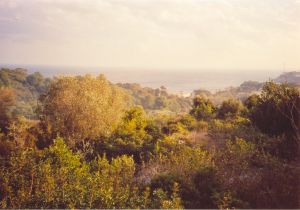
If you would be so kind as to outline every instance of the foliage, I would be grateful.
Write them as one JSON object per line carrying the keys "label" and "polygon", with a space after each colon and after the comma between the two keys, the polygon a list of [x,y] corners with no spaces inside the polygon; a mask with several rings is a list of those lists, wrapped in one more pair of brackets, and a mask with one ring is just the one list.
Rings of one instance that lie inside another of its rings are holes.
{"label": "foliage", "polygon": [[[299,178],[300,172],[297,140],[299,140],[299,91],[292,87],[268,82],[263,88],[262,93],[250,96],[244,103],[244,108],[240,101],[226,99],[234,97],[240,98],[261,89],[263,83],[245,82],[241,86],[212,94],[202,90],[194,93],[205,94],[209,99],[203,96],[196,96],[190,115],[186,110],[191,99],[168,94],[166,88],[153,89],[131,84],[118,84],[118,88],[101,76],[96,78],[89,76],[55,78],[51,82],[38,73],[28,74],[22,69],[0,69],[0,102],[2,126],[0,133],[0,208],[130,208],[134,209],[183,208],[299,208]],[[22,108],[21,102],[34,110],[40,92],[42,104],[39,108],[40,118],[33,120],[31,112]],[[134,104],[119,90],[121,85],[132,97]],[[211,101],[220,100],[220,106],[214,106]],[[138,103],[143,106],[133,106]],[[176,113],[185,110],[185,113]]]}
{"label": "foliage", "polygon": [[249,119],[242,117],[236,117],[238,118],[223,120],[219,119],[215,119],[210,122],[209,125],[208,133],[211,137],[217,141],[223,141],[224,144],[226,139],[230,139],[236,137],[244,137],[246,136],[252,139],[252,136],[250,137],[253,133],[249,131],[257,132],[259,131],[253,130],[253,129],[250,125],[251,125]]}
{"label": "foliage", "polygon": [[273,82],[268,82],[263,88],[262,92],[258,99],[257,105],[252,109],[251,115],[251,119],[255,126],[256,126],[263,132],[274,137],[275,136],[285,136],[285,141],[281,145],[282,150],[292,151],[291,153],[284,156],[290,159],[295,157],[295,154],[299,151],[300,133],[300,92],[296,89],[288,85],[284,84],[278,85]]}
{"label": "foliage", "polygon": [[109,208],[143,208],[152,207],[155,203],[157,209],[161,207],[170,208],[180,208],[180,199],[177,195],[178,188],[175,184],[172,196],[166,196],[164,191],[158,190],[147,196],[147,191],[140,190],[134,182],[135,165],[133,159],[128,156],[123,156],[113,159],[109,162],[105,157],[99,157],[90,163],[84,162],[79,153],[75,154],[70,150],[61,138],[57,138],[53,145],[41,152],[30,150],[20,151],[12,155],[6,168],[1,168],[1,180],[0,184],[1,198],[1,207],[4,208]]}
{"label": "foliage", "polygon": [[5,68],[0,68],[0,87],[6,87],[11,89],[14,91],[16,102],[15,106],[13,108],[12,112],[18,115],[22,115],[30,119],[37,119],[35,111],[37,108],[37,100],[40,94],[44,94],[47,90],[51,82],[50,78],[44,78],[41,74],[37,72],[32,74],[27,74],[27,70],[18,68],[13,70]]}
{"label": "foliage", "polygon": [[208,92],[210,91],[199,89],[201,90],[194,90],[193,94],[196,96],[201,95],[199,96],[204,95],[210,99],[213,103],[214,105],[218,106],[222,104],[222,102],[233,98],[243,101],[249,97],[249,95],[256,94],[260,92],[262,87],[263,87],[264,83],[262,83],[254,81],[244,81],[240,86],[236,87],[230,87],[223,90],[220,90],[214,93]]}
{"label": "foliage", "polygon": [[37,126],[38,122],[37,121],[29,120],[24,117],[18,117],[9,125],[8,129],[7,136],[10,140],[14,142],[17,147],[25,147],[34,148],[36,143],[36,138],[34,130]]}
{"label": "foliage", "polygon": [[142,107],[138,106],[130,109],[126,111],[122,120],[120,124],[108,139],[104,139],[103,141],[99,141],[97,148],[98,152],[103,153],[107,153],[110,157],[114,157],[123,154],[133,155],[136,161],[140,162],[142,158],[148,159],[154,151],[155,144],[161,136],[160,128],[154,125],[152,121],[147,119],[144,111]]}
{"label": "foliage", "polygon": [[[290,168],[283,162],[272,156],[267,153],[261,152],[256,148],[257,146],[253,143],[247,142],[242,139],[236,139],[234,140],[227,141],[227,145],[224,151],[220,151],[216,162],[218,170],[217,174],[220,178],[224,192],[228,194],[229,198],[235,202],[228,206],[228,199],[226,206],[230,208],[280,208],[297,205],[297,187],[290,183],[298,184],[297,177],[297,172]],[[285,184],[278,184],[278,180],[286,173],[287,177],[284,180]],[[220,199],[222,200],[220,204],[224,205],[224,199]],[[275,201],[270,204],[269,200]],[[216,194],[217,197],[222,194]]]}
{"label": "foliage", "polygon": [[0,130],[5,131],[7,131],[7,129],[12,119],[12,115],[10,111],[10,110],[13,106],[15,103],[15,95],[13,90],[8,88],[4,88],[0,87]]}
{"label": "foliage", "polygon": [[251,111],[257,106],[259,99],[259,95],[255,94],[253,94],[249,96],[244,102],[245,107],[249,110]]}
{"label": "foliage", "polygon": [[293,72],[285,72],[283,73],[275,79],[275,82],[285,83],[289,83],[289,84],[298,86],[300,85],[299,72],[295,71],[291,71]]}
{"label": "foliage", "polygon": [[192,149],[185,146],[180,147],[182,148],[177,148],[176,152],[169,154],[165,156],[161,156],[158,164],[160,167],[158,175],[153,178],[150,184],[151,189],[161,188],[170,194],[172,193],[172,186],[174,183],[178,183],[180,187],[179,194],[182,199],[183,204],[185,208],[211,208],[215,207],[214,202],[213,195],[215,191],[218,187],[218,182],[217,182],[213,167],[212,160],[209,154],[199,149]]}
{"label": "foliage", "polygon": [[299,109],[300,105],[300,95],[299,91],[292,87],[285,84],[278,85],[273,82],[268,82],[263,88],[262,94],[260,96],[258,102],[252,115],[252,120],[262,131],[267,133],[271,135],[277,135],[289,133],[299,133],[298,123],[300,119],[300,113]]}
{"label": "foliage", "polygon": [[161,88],[154,89],[147,87],[142,87],[138,84],[133,84],[125,83],[123,84],[119,83],[118,86],[124,88],[128,94],[132,96],[135,105],[141,105],[146,111],[153,110],[159,110],[164,109],[169,110],[176,113],[181,112],[185,112],[189,110],[191,105],[191,101],[190,98],[187,98],[173,94],[168,94],[166,88],[162,86]]}
{"label": "foliage", "polygon": [[158,153],[160,153],[159,158],[154,159],[150,165],[156,163],[159,167],[158,171],[163,174],[164,173],[168,173],[176,176],[181,177],[186,181],[192,180],[195,174],[200,169],[204,167],[208,167],[213,164],[212,159],[212,155],[206,151],[199,148],[192,148],[186,145],[178,143],[177,144],[173,143],[172,147],[168,151],[166,145],[159,145]]}
{"label": "foliage", "polygon": [[124,95],[119,89],[113,86],[101,75],[96,78],[87,75],[82,77],[62,77],[52,84],[47,94],[41,98],[42,105],[41,112],[41,122],[49,127],[54,136],[59,135],[65,138],[69,145],[73,145],[79,142],[83,142],[91,139],[95,139],[103,135],[106,136],[110,134],[116,127],[120,121],[124,107]]}
{"label": "foliage", "polygon": [[204,97],[202,97],[198,96],[194,98],[193,102],[193,106],[191,112],[190,110],[190,114],[196,118],[198,120],[207,120],[211,118],[212,118],[214,111],[215,108],[210,100]]}
{"label": "foliage", "polygon": [[221,106],[218,111],[218,117],[222,119],[229,118],[234,118],[240,115],[243,109],[243,106],[241,102],[233,99],[228,99],[230,100],[223,101],[222,105]]}

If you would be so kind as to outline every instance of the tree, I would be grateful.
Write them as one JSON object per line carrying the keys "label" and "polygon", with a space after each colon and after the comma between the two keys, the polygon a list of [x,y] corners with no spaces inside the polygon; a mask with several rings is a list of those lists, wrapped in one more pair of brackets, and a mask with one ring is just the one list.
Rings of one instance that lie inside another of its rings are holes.
{"label": "tree", "polygon": [[40,74],[42,73],[36,72],[35,73],[28,75],[26,79],[29,84],[33,86],[36,86],[37,87],[41,85],[44,79],[42,75]]}
{"label": "tree", "polygon": [[165,96],[159,96],[161,97],[157,97],[155,101],[155,107],[158,109],[163,109],[167,107],[167,100]]}
{"label": "tree", "polygon": [[10,156],[8,162],[0,161],[0,208],[25,208],[36,209],[45,208],[49,209],[54,208],[74,208],[119,209],[123,209],[127,208],[134,209],[159,208],[163,207],[168,208],[180,208],[181,201],[177,194],[179,186],[175,185],[171,196],[167,196],[163,190],[159,189],[151,193],[147,190],[139,189],[134,176],[136,172],[136,167],[133,158],[125,155],[114,158],[109,162],[105,156],[99,157],[90,162],[84,161],[80,152],[75,153],[71,151],[61,138],[57,138],[50,147],[40,151],[29,149],[17,151]]}
{"label": "tree", "polygon": [[135,159],[138,159],[142,149],[143,145],[148,140],[152,137],[146,133],[145,129],[147,125],[146,114],[141,106],[137,106],[130,109],[126,111],[122,120],[122,121],[115,131],[111,136],[108,141],[103,143],[106,148],[107,154],[114,156],[122,154],[134,155]]}
{"label": "tree", "polygon": [[193,99],[193,104],[192,109],[190,112],[190,114],[196,118],[198,120],[207,120],[211,118],[212,118],[215,109],[211,101],[208,99],[202,96],[198,96]]}
{"label": "tree", "polygon": [[10,123],[12,117],[10,111],[10,110],[15,103],[15,95],[13,90],[9,88],[0,88],[0,129],[4,131],[7,131],[7,129]]}
{"label": "tree", "polygon": [[244,104],[249,111],[250,111],[254,108],[255,108],[258,103],[259,99],[259,95],[255,94],[253,94],[249,96],[244,102]]}
{"label": "tree", "polygon": [[262,88],[263,85],[264,84],[256,81],[246,81],[244,82],[238,87],[239,91],[246,92],[257,91]]}
{"label": "tree", "polygon": [[271,135],[279,135],[283,134],[292,133],[297,136],[300,142],[300,94],[298,90],[286,84],[282,84],[278,85],[273,82],[267,82],[263,88],[262,92],[259,98],[258,103],[254,110],[252,114],[252,118],[254,122],[262,131],[267,133]]}
{"label": "tree", "polygon": [[280,146],[282,151],[283,151],[287,154],[283,155],[287,158],[295,157],[295,153],[299,152],[300,136],[300,92],[295,88],[286,84],[281,84],[279,85],[273,82],[267,82],[263,88],[262,92],[258,100],[257,105],[253,109],[251,113],[251,118],[255,126],[256,126],[263,132],[271,136],[284,136],[284,140]]}
{"label": "tree", "polygon": [[26,119],[25,117],[21,116],[15,118],[13,122],[9,125],[7,133],[7,137],[9,137],[10,141],[14,143],[14,145],[20,148],[23,147],[29,147],[34,148],[36,145],[36,134],[35,130],[37,127],[38,122]]}
{"label": "tree", "polygon": [[223,102],[219,110],[218,111],[218,117],[224,119],[230,117],[237,117],[241,112],[243,108],[242,103],[240,101],[232,99],[228,99],[230,100],[223,101]]}
{"label": "tree", "polygon": [[141,163],[141,161],[148,160],[154,152],[155,146],[158,140],[158,139],[162,137],[161,129],[156,125],[153,120],[147,119],[146,114],[141,106],[136,106],[127,110],[125,113],[121,123],[119,125],[109,138],[103,139],[96,144],[96,154],[100,153],[101,154],[106,153],[109,158],[124,154],[129,155],[133,155],[134,159],[137,163]]}
{"label": "tree", "polygon": [[106,136],[110,134],[118,124],[123,114],[124,102],[124,98],[125,96],[121,90],[108,82],[103,75],[101,75],[95,78],[88,75],[81,77],[62,77],[52,84],[47,94],[41,98],[42,107],[41,108],[41,118],[42,124],[46,125],[53,135],[60,135],[65,138],[69,145],[73,145],[78,142],[84,144],[88,142],[87,140],[95,139],[101,136]]}

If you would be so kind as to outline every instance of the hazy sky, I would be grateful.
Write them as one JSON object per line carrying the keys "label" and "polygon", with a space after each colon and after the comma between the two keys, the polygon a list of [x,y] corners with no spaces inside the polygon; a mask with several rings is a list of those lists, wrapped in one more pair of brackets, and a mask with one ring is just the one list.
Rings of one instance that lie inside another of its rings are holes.
{"label": "hazy sky", "polygon": [[268,69],[289,68],[300,69],[300,0],[136,0],[0,0],[0,63],[15,64],[29,64],[83,66],[97,66],[110,67],[184,69],[188,68],[247,69]]}

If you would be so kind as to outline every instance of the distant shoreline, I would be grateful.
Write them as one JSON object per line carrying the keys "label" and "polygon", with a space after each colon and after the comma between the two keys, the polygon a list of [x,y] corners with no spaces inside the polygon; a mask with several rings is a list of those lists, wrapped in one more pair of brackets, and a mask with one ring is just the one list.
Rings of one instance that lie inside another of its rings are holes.
{"label": "distant shoreline", "polygon": [[144,70],[116,68],[103,68],[102,72],[100,68],[92,67],[75,67],[31,65],[18,65],[0,64],[1,68],[24,68],[30,73],[38,71],[47,77],[51,77],[61,75],[77,75],[90,74],[94,75],[103,74],[113,83],[138,83],[145,87],[158,88],[164,85],[170,93],[186,95],[190,94],[194,89],[205,89],[213,92],[225,89],[229,87],[238,86],[245,81],[253,80],[254,81],[263,82],[277,77],[284,71],[280,70],[239,70],[241,71],[233,70],[209,70],[193,70],[189,69],[180,71],[176,70],[173,72],[169,70],[150,70],[148,69]]}

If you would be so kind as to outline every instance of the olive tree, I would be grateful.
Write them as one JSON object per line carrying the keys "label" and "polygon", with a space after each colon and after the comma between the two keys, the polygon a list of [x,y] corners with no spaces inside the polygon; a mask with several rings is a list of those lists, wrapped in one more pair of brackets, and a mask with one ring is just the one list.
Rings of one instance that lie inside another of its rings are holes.
{"label": "olive tree", "polygon": [[50,87],[48,93],[41,97],[41,121],[53,135],[59,135],[65,138],[70,145],[80,142],[85,143],[90,141],[87,140],[95,139],[101,136],[106,136],[110,134],[118,124],[122,117],[125,102],[124,98],[125,96],[121,90],[115,86],[109,83],[103,75],[97,77],[87,76],[71,77],[62,77],[57,79]]}

